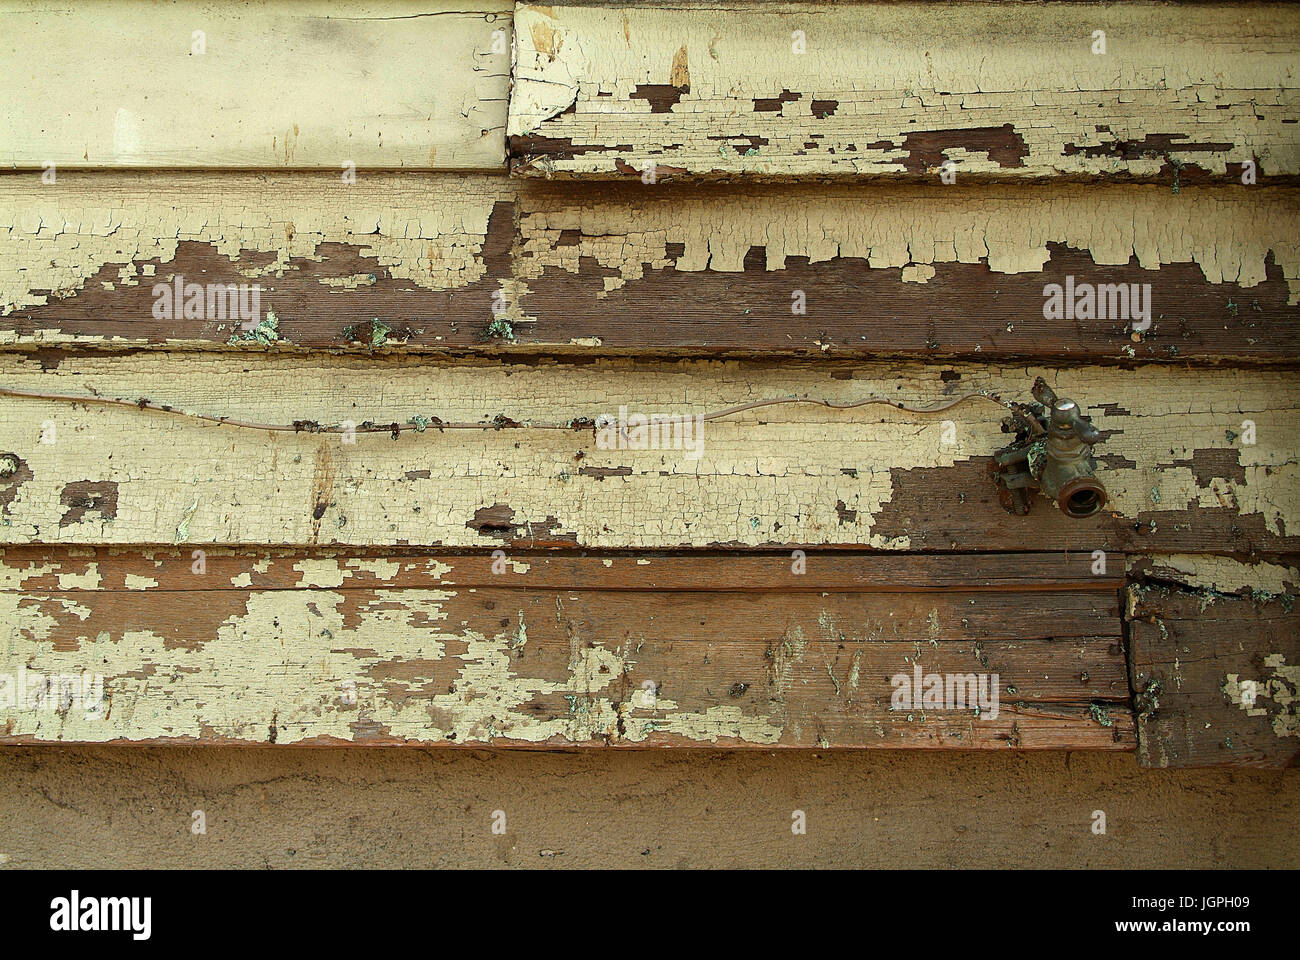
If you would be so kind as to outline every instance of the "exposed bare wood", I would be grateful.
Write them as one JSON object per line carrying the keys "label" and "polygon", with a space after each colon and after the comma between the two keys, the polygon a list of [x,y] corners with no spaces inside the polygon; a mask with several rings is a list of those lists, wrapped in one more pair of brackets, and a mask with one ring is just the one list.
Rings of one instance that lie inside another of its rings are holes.
{"label": "exposed bare wood", "polygon": [[500,169],[504,163],[504,128],[509,81],[510,6],[497,0],[466,5],[443,0],[379,0],[346,6],[328,2],[209,4],[191,0],[163,3],[133,0],[55,7],[37,0],[6,0],[0,7],[0,77],[0,166],[29,169],[91,167],[324,168],[341,188],[342,167]]}
{"label": "exposed bare wood", "polygon": [[[200,562],[187,552],[6,555],[0,563],[0,604],[13,630],[0,665],[0,739],[9,742],[317,742],[657,746],[672,745],[1132,749],[1133,741],[1115,584],[1104,590],[1072,573],[1053,585],[1060,557],[963,557],[971,582],[1003,585],[970,590],[945,558],[853,557],[847,567],[865,575],[863,586],[814,593],[777,557],[656,558],[514,556],[499,576],[488,572],[492,557],[272,555],[214,550]],[[984,676],[984,706],[906,705],[894,699],[897,676],[923,674]],[[48,708],[28,692],[45,677],[102,676],[103,700]],[[773,588],[758,594],[748,588],[747,571],[762,567]],[[647,566],[675,586],[670,594],[640,574]]]}
{"label": "exposed bare wood", "polygon": [[[148,400],[174,412],[36,399],[0,399],[0,538],[9,543],[155,544],[176,542],[388,546],[569,545],[643,550],[727,546],[861,545],[886,550],[973,551],[1026,549],[1279,555],[1300,552],[1294,432],[1300,397],[1288,372],[1185,371],[1165,366],[1028,370],[957,364],[943,373],[925,365],[595,361],[584,365],[514,364],[482,360],[435,365],[402,359],[139,353],[130,356],[0,357],[0,385],[29,391]],[[989,457],[1009,439],[999,429],[1005,410],[977,394],[1023,400],[1036,373],[1091,412],[1106,440],[1097,448],[1110,501],[1103,515],[1072,521],[1042,499],[1027,518],[1003,511],[988,473]],[[693,416],[767,398],[816,397],[844,403],[879,397],[922,405],[975,395],[940,414],[912,413],[879,406],[840,411],[814,404],[780,403],[697,425]],[[619,417],[624,413],[688,417],[640,450],[610,428],[596,436],[593,421]],[[266,424],[298,424],[300,432],[273,433],[191,419],[185,411]],[[384,433],[320,434],[315,429],[347,423],[408,426],[395,441]],[[485,429],[439,431],[436,419],[482,424]],[[574,423],[574,429],[530,429],[531,422]]]}
{"label": "exposed bare wood", "polygon": [[[280,347],[319,350],[581,354],[881,356],[1040,360],[1288,363],[1300,356],[1300,253],[1293,230],[1300,206],[1292,190],[1130,186],[1100,192],[1076,187],[713,187],[687,191],[623,185],[541,184],[472,176],[373,175],[346,189],[327,175],[71,174],[36,190],[26,176],[0,177],[0,344],[39,348],[220,347],[251,337],[225,301],[188,303],[213,288],[258,287],[258,322],[273,316]],[[1103,291],[1092,307],[1046,315],[1049,284]]]}
{"label": "exposed bare wood", "polygon": [[899,3],[868,7],[744,5],[679,10],[517,5],[516,59],[509,125],[512,167],[519,174],[545,176],[648,176],[715,176],[881,175],[935,178],[950,160],[958,177],[1164,179],[1174,183],[1201,176],[1238,178],[1248,160],[1262,177],[1294,177],[1300,170],[1294,40],[1300,18],[1289,6],[1025,5],[1010,15],[1005,4]]}
{"label": "exposed bare wood", "polygon": [[[1297,594],[1247,588],[1240,597],[1208,589],[1192,589],[1148,583],[1130,586],[1128,606],[1131,678],[1138,720],[1139,760],[1144,766],[1167,767],[1230,765],[1284,767],[1300,763],[1300,616],[1294,607]],[[1242,564],[1237,579],[1250,578],[1250,568]]]}

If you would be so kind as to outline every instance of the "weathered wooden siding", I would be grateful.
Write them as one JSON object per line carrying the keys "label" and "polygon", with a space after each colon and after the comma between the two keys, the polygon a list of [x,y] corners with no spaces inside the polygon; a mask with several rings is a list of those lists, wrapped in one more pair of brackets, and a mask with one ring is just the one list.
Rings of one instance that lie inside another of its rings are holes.
{"label": "weathered wooden siding", "polygon": [[[262,3],[234,9],[118,1],[60,12],[9,2],[1,88],[0,341],[0,742],[869,747],[1132,750],[1144,766],[1297,763],[1295,595],[1300,584],[1300,392],[1296,10],[1282,5],[915,3],[578,6]],[[1025,402],[1038,375],[1094,417],[1106,510],[1077,522],[1039,497],[1027,517],[1005,512],[989,472],[1008,402]],[[999,676],[998,711],[898,709],[890,679],[914,670]],[[1144,316],[1050,314],[1048,287],[1078,283],[1147,288]],[[656,450],[598,443],[597,418],[621,413],[711,417]],[[106,698],[93,712],[7,702],[19,676],[102,677]],[[157,312],[175,285],[258,285],[258,317]],[[87,96],[81,60],[91,37],[102,54],[89,78],[117,78]]]}
{"label": "weathered wooden siding", "polygon": [[1154,767],[1222,765],[1293,766],[1300,762],[1300,612],[1293,607],[1300,587],[1300,570],[1280,565],[1244,565],[1218,558],[1157,557],[1138,563],[1141,580],[1127,589],[1126,617],[1129,621],[1131,678],[1137,715],[1140,763]]}
{"label": "weathered wooden siding", "polygon": [[[0,453],[12,462],[0,485],[0,541],[11,543],[199,543],[496,546],[504,543],[638,549],[783,545],[865,545],[886,550],[1145,550],[1277,554],[1300,551],[1300,507],[1294,434],[1300,395],[1291,372],[1188,371],[1174,367],[1006,369],[989,364],[948,366],[946,379],[925,365],[681,361],[673,364],[607,360],[578,365],[482,360],[433,365],[410,359],[274,356],[251,347],[247,355],[137,353],[122,356],[0,356],[0,387],[73,399],[0,397]],[[1040,372],[1062,395],[1080,397],[1107,438],[1097,449],[1111,501],[1103,515],[1072,521],[1043,500],[1027,518],[1010,515],[998,504],[988,460],[1007,440],[999,428],[1006,411],[978,394],[1020,399]],[[847,411],[794,402],[746,411],[671,435],[680,449],[600,449],[593,421],[630,412],[692,416],[764,399],[805,396],[843,402],[882,396],[921,406],[971,397],[937,414],[870,406]],[[378,428],[347,443],[343,434],[312,432],[347,422]],[[279,432],[207,422],[176,411],[283,428]],[[122,399],[122,405],[76,403],[94,397]],[[482,428],[440,430],[434,419]],[[1255,423],[1254,445],[1243,442],[1246,420]],[[142,398],[174,411],[139,409]]]}
{"label": "weathered wooden siding", "polygon": [[38,0],[6,0],[0,7],[0,77],[0,166],[31,169],[77,167],[320,168],[331,171],[340,190],[342,167],[499,168],[509,82],[510,6],[493,0],[466,5],[442,0],[381,0],[345,5],[320,1],[223,4],[129,0],[52,7]]}
{"label": "weathered wooden siding", "polygon": [[1182,179],[1194,176],[1236,177],[1247,160],[1266,178],[1300,173],[1300,148],[1295,131],[1298,12],[1283,5],[1256,8],[1231,5],[1067,4],[1028,5],[891,3],[874,5],[793,4],[784,8],[737,5],[666,9],[518,5],[517,47],[509,126],[513,170],[524,175],[640,176],[653,163],[657,177],[747,175],[884,175],[934,178],[947,160],[961,176]]}
{"label": "weathered wooden siding", "polygon": [[[558,557],[520,553],[495,569],[492,556],[238,554],[217,550],[197,560],[192,552],[53,554],[16,549],[0,559],[0,605],[24,654],[24,689],[37,677],[103,674],[103,709],[0,710],[0,738],[6,741],[399,742],[629,745],[833,746],[1132,749],[1133,736],[1117,599],[1122,557],[1107,577],[1092,574],[1090,557],[997,556],[985,558],[810,557],[807,574],[796,574],[785,557]],[[965,711],[891,706],[891,677],[915,673],[997,674],[1000,694]]]}
{"label": "weathered wooden siding", "polygon": [[[79,173],[35,189],[30,177],[0,177],[0,342],[19,345],[223,347],[235,332],[233,320],[155,316],[155,284],[258,284],[282,346],[323,350],[510,353],[952,358],[1037,360],[1284,363],[1295,361],[1300,302],[1300,252],[1293,225],[1300,217],[1300,195],[1289,189],[1126,187],[922,187],[766,185],[685,191],[641,185],[545,184],[486,176],[373,174],[337,190],[327,174],[244,175]],[[1045,318],[1044,287],[1070,277],[1096,284],[1145,284],[1149,327],[1137,333],[1124,317]]]}

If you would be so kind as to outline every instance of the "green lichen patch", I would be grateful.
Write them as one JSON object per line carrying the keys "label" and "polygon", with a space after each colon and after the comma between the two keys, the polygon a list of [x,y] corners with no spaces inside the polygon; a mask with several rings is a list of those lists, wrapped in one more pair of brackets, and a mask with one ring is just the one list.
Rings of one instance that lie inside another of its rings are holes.
{"label": "green lichen patch", "polygon": [[395,342],[406,342],[413,332],[408,328],[404,328],[400,333],[395,331],[393,327],[376,317],[366,323],[349,325],[342,329],[340,338],[351,344],[365,345],[371,350],[379,349]]}
{"label": "green lichen patch", "polygon": [[237,345],[249,343],[255,343],[265,347],[281,340],[278,328],[278,319],[274,311],[268,310],[265,317],[250,330],[233,334],[227,342],[231,345]]}
{"label": "green lichen patch", "polygon": [[381,321],[377,318],[373,318],[371,325],[370,347],[374,349],[384,346],[391,332],[391,327]]}
{"label": "green lichen patch", "polygon": [[1110,716],[1106,707],[1100,704],[1094,703],[1089,704],[1089,714],[1092,719],[1101,726],[1107,728],[1113,727],[1114,723]]}
{"label": "green lichen patch", "polygon": [[1144,720],[1155,714],[1160,705],[1159,696],[1162,690],[1162,682],[1158,679],[1152,679],[1143,690],[1135,694],[1134,705],[1138,719]]}
{"label": "green lichen patch", "polygon": [[488,341],[494,340],[515,341],[515,335],[510,321],[505,316],[499,316],[494,318],[483,331],[483,340]]}

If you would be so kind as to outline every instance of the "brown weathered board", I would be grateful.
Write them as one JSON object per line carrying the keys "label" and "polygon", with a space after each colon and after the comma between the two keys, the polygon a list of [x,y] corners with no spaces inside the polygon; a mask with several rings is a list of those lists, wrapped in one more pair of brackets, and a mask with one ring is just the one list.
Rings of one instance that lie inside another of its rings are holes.
{"label": "brown weathered board", "polygon": [[[41,551],[16,547],[0,557],[0,606],[12,628],[0,649],[7,686],[0,690],[0,741],[9,742],[439,743],[553,746],[761,746],[1073,749],[1132,750],[1133,736],[1118,606],[1123,559],[1106,575],[1094,575],[1088,557],[1017,555],[926,557],[810,555],[803,575],[786,558],[745,555],[604,557],[521,553],[467,556],[234,553],[217,549],[133,553]],[[992,709],[914,708],[892,703],[894,675],[912,675],[926,673],[998,676],[998,702]],[[69,698],[62,709],[44,709],[29,691],[45,677],[78,678],[102,675],[104,696],[89,709]],[[30,697],[27,710],[16,708],[18,685]]]}
{"label": "brown weathered board", "polygon": [[[1223,765],[1286,767],[1300,763],[1300,612],[1294,609],[1299,578],[1292,569],[1285,579],[1286,593],[1245,587],[1239,595],[1152,580],[1128,587],[1128,626],[1131,679],[1138,724],[1138,757],[1143,766],[1168,767]],[[1163,566],[1158,557],[1150,562],[1158,572]]]}
{"label": "brown weathered board", "polygon": [[[663,186],[520,183],[480,176],[365,175],[349,187],[327,174],[79,174],[42,186],[34,175],[0,176],[0,342],[17,346],[223,348],[247,333],[223,312],[157,317],[157,285],[258,285],[261,322],[271,322],[281,348],[346,351],[601,355],[884,357],[1258,363],[1295,362],[1300,352],[1300,251],[1292,225],[1300,218],[1300,194],[1290,189],[1131,186],[1102,191],[1078,187],[924,187],[759,185],[686,189]],[[1151,327],[1135,334],[1133,317],[1108,306],[1106,317],[1045,316],[1047,285],[1137,285]]]}
{"label": "brown weathered board", "polygon": [[936,179],[947,161],[957,177],[1151,179],[1238,178],[1248,160],[1262,177],[1300,174],[1295,46],[1300,17],[1292,7],[1051,4],[1042,5],[894,3],[863,7],[803,3],[781,8],[740,3],[665,9],[517,5],[515,25],[516,48],[508,132],[513,171],[522,175],[644,177],[652,164],[657,176],[886,176]]}

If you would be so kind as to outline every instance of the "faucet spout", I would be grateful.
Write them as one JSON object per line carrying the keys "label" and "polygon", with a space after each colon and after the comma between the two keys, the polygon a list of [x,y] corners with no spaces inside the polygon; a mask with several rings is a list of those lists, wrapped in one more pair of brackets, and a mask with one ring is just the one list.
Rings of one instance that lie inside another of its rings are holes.
{"label": "faucet spout", "polygon": [[1068,516],[1079,519],[1094,516],[1107,502],[1106,486],[1096,477],[1097,465],[1092,446],[1105,439],[1073,400],[1060,397],[1039,377],[1031,390],[1038,404],[1018,408],[1015,416],[1004,423],[1003,431],[1016,433],[1017,439],[995,455],[992,470],[1004,508],[1019,514],[1029,513],[1031,493],[1035,490],[1053,502]]}

